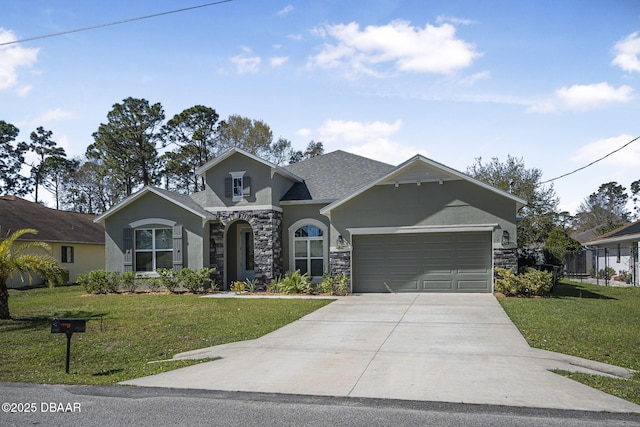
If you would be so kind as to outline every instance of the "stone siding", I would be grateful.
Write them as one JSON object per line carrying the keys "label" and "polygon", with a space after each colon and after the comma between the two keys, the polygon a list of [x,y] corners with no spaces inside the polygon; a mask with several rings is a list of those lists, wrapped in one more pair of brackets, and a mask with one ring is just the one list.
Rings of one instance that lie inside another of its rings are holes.
{"label": "stone siding", "polygon": [[225,275],[224,250],[224,231],[230,223],[239,220],[245,221],[252,226],[254,241],[254,263],[255,277],[259,287],[263,287],[273,279],[283,274],[282,213],[274,210],[251,210],[243,211],[217,212],[218,220],[210,223],[209,249],[209,256],[210,266],[216,268],[216,282],[224,288],[228,285],[223,283]]}
{"label": "stone siding", "polygon": [[515,273],[517,273],[518,263],[518,253],[516,248],[494,248],[493,251],[494,263],[494,267],[509,269]]}
{"label": "stone siding", "polygon": [[329,253],[329,273],[332,275],[338,275],[343,274],[350,277],[351,271],[351,252],[347,250],[331,250]]}

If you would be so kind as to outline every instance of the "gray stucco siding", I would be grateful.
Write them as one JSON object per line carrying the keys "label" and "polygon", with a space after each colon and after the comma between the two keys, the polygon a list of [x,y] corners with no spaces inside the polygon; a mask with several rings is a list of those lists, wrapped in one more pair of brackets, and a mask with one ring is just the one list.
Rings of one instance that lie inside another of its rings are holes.
{"label": "gray stucco siding", "polygon": [[512,241],[516,241],[516,205],[514,201],[466,181],[460,181],[446,181],[442,184],[434,183],[423,183],[419,186],[415,184],[387,185],[375,186],[331,211],[331,222],[336,232],[345,236],[350,236],[347,228],[434,226],[445,226],[499,224],[493,234],[493,242],[501,242],[502,230],[507,230]]}
{"label": "gray stucco siding", "polygon": [[105,268],[109,271],[124,271],[124,228],[130,228],[130,224],[140,221],[144,221],[144,225],[139,228],[150,228],[159,226],[166,227],[165,223],[157,223],[154,219],[172,222],[183,226],[183,239],[182,243],[183,267],[200,268],[204,266],[205,252],[203,245],[203,238],[204,228],[202,218],[159,196],[152,193],[148,193],[114,213],[105,220],[105,245],[106,259]]}
{"label": "gray stucco siding", "polygon": [[[206,207],[226,207],[231,208],[257,206],[266,206],[277,205],[276,203],[291,185],[291,180],[287,184],[285,179],[279,175],[275,175],[272,168],[262,163],[238,153],[235,153],[207,171],[205,178],[205,184],[207,188]],[[231,177],[230,172],[246,171],[244,176],[251,178],[251,184],[250,195],[243,197],[242,201],[233,202],[232,198],[225,195],[225,180]]]}

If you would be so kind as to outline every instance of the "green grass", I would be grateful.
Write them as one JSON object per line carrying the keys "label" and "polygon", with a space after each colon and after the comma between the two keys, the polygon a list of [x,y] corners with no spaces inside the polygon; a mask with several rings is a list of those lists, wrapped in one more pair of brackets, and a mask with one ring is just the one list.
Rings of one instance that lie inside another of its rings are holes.
{"label": "green grass", "polygon": [[[51,289],[10,290],[10,309],[13,320],[0,320],[0,381],[9,381],[58,384],[108,384],[183,367],[200,362],[192,361],[149,362],[170,359],[175,353],[237,341],[255,339],[287,324],[329,303],[332,300],[288,299],[221,299],[201,298],[196,295],[164,295],[142,294],[120,295],[87,295],[81,287],[71,286]],[[71,342],[70,374],[65,374],[66,346],[66,335],[50,333],[50,322],[53,317],[75,317],[87,319],[86,333],[74,333]]]}
{"label": "green grass", "polygon": [[[606,287],[562,280],[550,296],[545,298],[499,298],[500,303],[531,346],[629,368],[640,371],[640,288],[622,288]],[[567,376],[590,386],[631,401],[640,405],[640,372],[630,380],[607,378],[596,375],[561,373]]]}

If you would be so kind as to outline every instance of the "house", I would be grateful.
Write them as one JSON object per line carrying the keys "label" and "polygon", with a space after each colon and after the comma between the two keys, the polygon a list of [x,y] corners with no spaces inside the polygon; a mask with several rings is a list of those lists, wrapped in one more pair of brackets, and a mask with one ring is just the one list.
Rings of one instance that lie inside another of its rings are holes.
{"label": "house", "polygon": [[394,166],[342,151],[333,152],[281,167],[240,149],[234,148],[200,167],[197,172],[205,181],[205,190],[191,195],[178,194],[148,185],[97,218],[105,226],[106,270],[129,271],[152,274],[156,268],[216,267],[216,283],[225,290],[235,280],[255,279],[261,285],[290,271],[299,270],[319,280],[327,273],[349,275],[352,292],[420,291],[455,292],[491,292],[493,288],[493,266],[516,268],[516,214],[525,201],[420,155]]}
{"label": "house", "polygon": [[640,238],[640,220],[634,222],[611,231],[585,243],[585,246],[593,250],[594,256],[593,264],[596,271],[605,270],[612,268],[618,276],[623,272],[631,273],[632,277],[632,283],[636,286],[640,283],[636,273],[639,267],[638,253]]}
{"label": "house", "polygon": [[[96,216],[87,214],[51,209],[40,204],[28,201],[16,196],[0,196],[0,239],[4,238],[8,233],[27,228],[32,228],[38,231],[36,235],[30,234],[23,235],[18,242],[37,241],[46,242],[51,248],[51,255],[59,261],[61,267],[69,272],[68,283],[75,283],[79,274],[93,270],[105,268],[105,247],[104,243],[105,235],[103,225],[94,222]],[[8,287],[23,286],[26,279],[17,274],[9,280]],[[43,279],[34,276],[34,284]]]}

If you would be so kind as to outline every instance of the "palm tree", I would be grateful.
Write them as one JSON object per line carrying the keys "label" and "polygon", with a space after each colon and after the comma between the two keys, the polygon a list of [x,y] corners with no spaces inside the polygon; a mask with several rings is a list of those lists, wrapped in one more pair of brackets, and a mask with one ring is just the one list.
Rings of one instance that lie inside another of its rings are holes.
{"label": "palm tree", "polygon": [[[26,234],[37,234],[37,230],[33,229],[21,229],[12,233],[8,233],[5,239],[0,241],[0,319],[10,319],[9,305],[8,304],[9,295],[7,287],[7,281],[14,273],[27,274],[30,281],[34,272],[49,280],[49,284],[52,285],[54,279],[61,280],[63,271],[55,259],[50,254],[50,249],[49,245],[43,242],[27,242],[19,244],[14,244],[20,237]],[[44,254],[25,253],[33,248],[45,250]]]}

